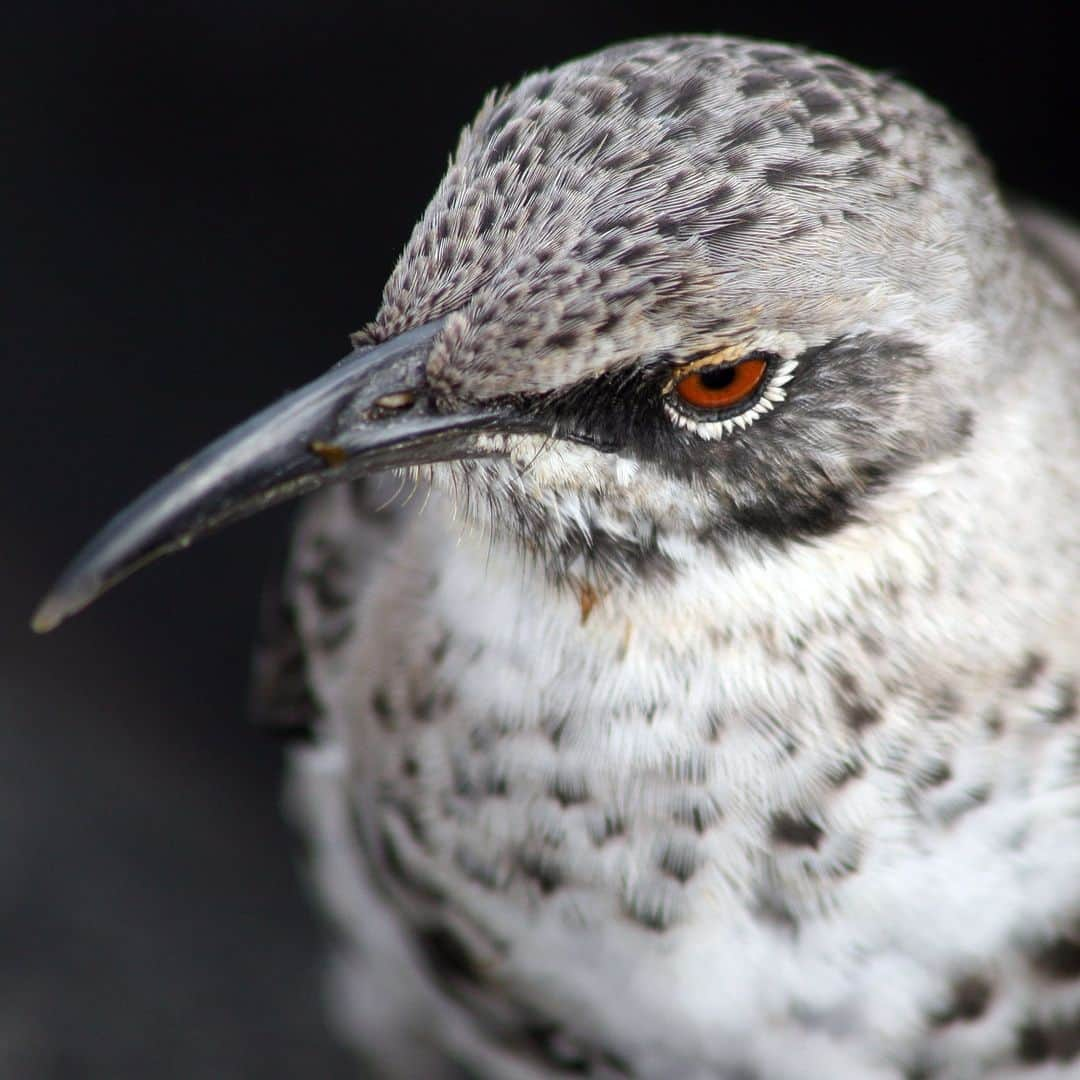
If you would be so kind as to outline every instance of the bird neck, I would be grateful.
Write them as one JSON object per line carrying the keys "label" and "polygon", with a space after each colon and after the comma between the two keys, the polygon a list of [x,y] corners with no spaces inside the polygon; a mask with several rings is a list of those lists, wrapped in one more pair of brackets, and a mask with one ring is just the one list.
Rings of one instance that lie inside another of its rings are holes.
{"label": "bird neck", "polygon": [[[683,559],[672,579],[598,587],[585,580],[553,580],[514,545],[461,529],[438,493],[406,532],[387,572],[376,575],[364,622],[384,630],[365,637],[352,669],[351,737],[373,784],[418,827],[426,857],[499,890],[550,890],[555,879],[619,901],[634,920],[664,926],[717,907],[735,919],[755,906],[794,916],[827,909],[859,863],[938,843],[952,817],[977,804],[986,781],[1017,748],[1002,733],[1002,706],[1041,695],[1060,713],[1068,709],[1068,688],[1045,653],[1045,612],[1022,611],[1000,587],[1002,567],[981,537],[994,532],[986,520],[957,520],[947,487],[969,481],[957,470],[914,478],[879,501],[874,524],[854,524],[828,540],[739,557],[703,548]],[[957,640],[955,626],[976,621],[983,631]]]}

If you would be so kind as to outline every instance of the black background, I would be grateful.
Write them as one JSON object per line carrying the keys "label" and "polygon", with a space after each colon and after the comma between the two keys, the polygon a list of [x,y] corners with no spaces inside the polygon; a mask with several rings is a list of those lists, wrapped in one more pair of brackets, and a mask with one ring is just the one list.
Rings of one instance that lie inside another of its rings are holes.
{"label": "black background", "polygon": [[288,511],[276,511],[142,575],[48,639],[32,639],[25,623],[36,598],[91,530],[172,464],[279,394],[319,373],[347,350],[346,334],[374,315],[383,280],[442,171],[459,130],[489,88],[615,40],[669,30],[719,30],[805,43],[899,74],[941,99],[972,128],[1008,186],[1077,214],[1080,204],[1071,157],[1077,114],[1075,35],[1043,6],[1013,7],[1008,20],[905,5],[540,3],[262,3],[90,3],[9,7],[0,19],[3,372],[0,672],[0,1076],[343,1076],[349,1068],[322,1021],[318,961],[321,933],[302,896],[292,843],[279,811],[280,748],[244,722],[248,659],[259,590],[287,529]]}

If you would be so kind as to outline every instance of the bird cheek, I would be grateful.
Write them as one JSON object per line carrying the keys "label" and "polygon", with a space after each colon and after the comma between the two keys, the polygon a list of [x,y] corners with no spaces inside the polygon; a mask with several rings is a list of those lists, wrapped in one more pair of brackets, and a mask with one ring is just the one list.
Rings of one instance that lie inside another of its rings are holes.
{"label": "bird cheek", "polygon": [[545,435],[512,436],[509,457],[520,477],[528,480],[529,484],[539,490],[550,492],[556,490],[580,489],[590,484],[591,472],[588,455],[596,453],[578,445],[553,440]]}
{"label": "bird cheek", "polygon": [[613,476],[616,485],[622,488],[630,487],[637,476],[639,467],[633,459],[617,456],[613,462]]}

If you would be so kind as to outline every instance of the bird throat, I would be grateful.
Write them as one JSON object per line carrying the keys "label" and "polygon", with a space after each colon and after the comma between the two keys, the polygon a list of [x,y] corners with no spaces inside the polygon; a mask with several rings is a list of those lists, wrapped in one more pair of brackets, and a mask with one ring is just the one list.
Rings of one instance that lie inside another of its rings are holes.
{"label": "bird throat", "polygon": [[[365,637],[350,665],[349,730],[361,718],[364,785],[374,819],[398,823],[389,830],[434,877],[464,878],[521,905],[570,889],[599,907],[613,902],[638,924],[668,926],[721,909],[823,910],[832,892],[856,866],[866,844],[862,830],[846,826],[845,798],[868,772],[868,737],[879,749],[890,722],[881,707],[891,666],[873,629],[833,587],[825,596],[815,566],[791,564],[788,581],[770,582],[768,569],[733,571],[716,562],[690,567],[677,582],[645,589],[602,588],[582,577],[560,588],[510,546],[467,532],[455,545],[447,507],[435,496],[423,515],[425,528],[408,530],[394,564],[427,568],[426,573],[377,575],[362,618],[383,632]],[[900,784],[883,778],[878,797],[900,798]],[[432,526],[438,515],[447,515],[445,534]],[[627,878],[631,864],[649,868]]]}

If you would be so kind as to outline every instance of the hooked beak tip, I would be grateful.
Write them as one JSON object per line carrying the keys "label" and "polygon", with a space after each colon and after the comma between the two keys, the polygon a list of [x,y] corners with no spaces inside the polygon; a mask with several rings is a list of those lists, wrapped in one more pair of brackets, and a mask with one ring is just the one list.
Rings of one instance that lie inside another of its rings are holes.
{"label": "hooked beak tip", "polygon": [[73,607],[64,601],[54,590],[48,594],[33,613],[30,623],[31,628],[35,634],[44,634],[53,630],[78,610],[81,605]]}
{"label": "hooked beak tip", "polygon": [[189,546],[194,540],[249,515],[330,484],[380,470],[476,455],[476,433],[522,423],[510,406],[479,404],[444,413],[423,393],[426,359],[444,320],[440,319],[411,329],[386,342],[355,351],[321,377],[275,403],[218,440],[167,475],[111,521],[81,551],[34,612],[30,624],[35,633],[48,633],[134,572],[161,557]]}

